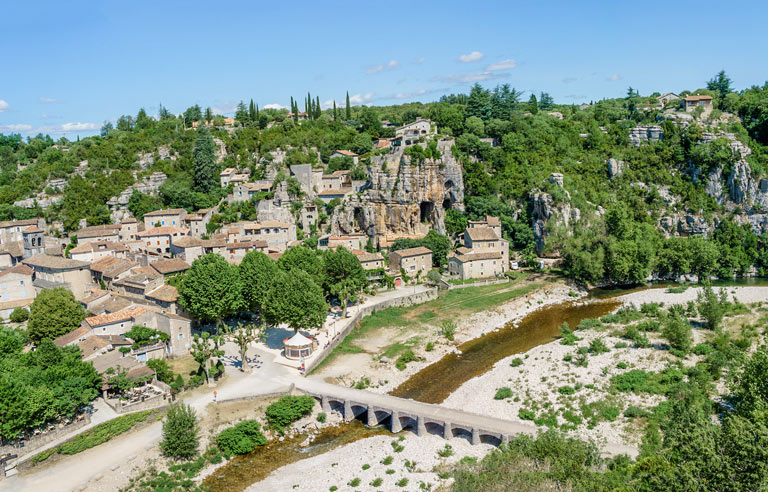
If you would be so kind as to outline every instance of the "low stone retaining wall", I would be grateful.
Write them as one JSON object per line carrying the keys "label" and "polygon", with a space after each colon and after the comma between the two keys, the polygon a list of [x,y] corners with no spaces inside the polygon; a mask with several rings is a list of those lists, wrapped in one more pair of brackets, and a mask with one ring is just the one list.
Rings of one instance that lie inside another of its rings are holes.
{"label": "low stone retaining wall", "polygon": [[487,279],[483,281],[482,280],[471,283],[459,284],[452,284],[448,283],[448,287],[447,290],[451,290],[464,288],[471,287],[477,287],[481,286],[501,284],[511,282],[507,277],[503,279]]}
{"label": "low stone retaining wall", "polygon": [[374,312],[392,307],[406,307],[427,302],[438,298],[438,288],[432,288],[426,291],[408,295],[407,292],[408,287],[403,287],[404,295],[396,298],[387,300],[377,304],[368,306],[363,306],[350,318],[349,323],[345,329],[325,348],[312,360],[307,363],[305,367],[305,374],[310,374],[349,334],[352,330],[364,317],[369,315]]}
{"label": "low stone retaining wall", "polygon": [[90,413],[85,413],[83,418],[66,425],[41,434],[31,436],[29,439],[13,441],[0,446],[0,456],[7,454],[14,454],[20,457],[28,454],[50,443],[60,439],[69,434],[90,424],[91,420]]}

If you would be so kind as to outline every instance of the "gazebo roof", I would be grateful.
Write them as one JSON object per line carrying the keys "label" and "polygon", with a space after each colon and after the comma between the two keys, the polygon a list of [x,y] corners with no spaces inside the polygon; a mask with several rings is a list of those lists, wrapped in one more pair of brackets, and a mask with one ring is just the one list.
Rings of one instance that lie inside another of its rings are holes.
{"label": "gazebo roof", "polygon": [[306,337],[297,331],[293,336],[289,338],[284,340],[284,345],[287,346],[301,347],[313,344],[312,340]]}

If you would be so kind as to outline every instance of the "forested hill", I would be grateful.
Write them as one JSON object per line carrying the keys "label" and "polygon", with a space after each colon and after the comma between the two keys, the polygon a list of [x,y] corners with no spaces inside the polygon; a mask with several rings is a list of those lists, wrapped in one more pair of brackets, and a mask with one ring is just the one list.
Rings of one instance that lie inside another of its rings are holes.
{"label": "forested hill", "polygon": [[[104,126],[100,135],[73,142],[42,136],[24,139],[17,135],[0,136],[0,218],[4,220],[44,215],[49,225],[60,221],[66,233],[79,229],[82,219],[93,225],[111,221],[107,201],[141,179],[160,171],[168,177],[155,196],[134,191],[127,208],[136,216],[158,208],[185,208],[190,211],[214,206],[228,191],[195,181],[194,148],[204,131],[191,128],[204,120],[213,123],[212,135],[221,148],[216,168],[250,168],[252,180],[266,175],[276,149],[288,150],[276,180],[288,180],[288,165],[327,163],[326,170],[352,165],[329,157],[337,149],[348,149],[363,155],[353,173],[364,178],[375,138],[394,136],[394,127],[423,116],[436,123],[440,138],[455,137],[453,152],[464,168],[465,212],[449,210],[445,220],[448,233],[461,231],[466,220],[489,214],[501,216],[504,233],[519,257],[531,259],[537,255],[563,259],[565,272],[586,282],[639,282],[651,275],[674,276],[685,274],[727,276],[768,273],[768,153],[768,83],[735,92],[722,72],[700,88],[660,99],[661,94],[641,95],[630,87],[625,97],[580,106],[556,104],[547,93],[525,97],[507,85],[487,89],[475,84],[469,94],[451,94],[435,102],[383,107],[348,107],[320,110],[318,99],[308,94],[303,104],[308,120],[299,122],[287,117],[287,111],[261,110],[252,103],[239,106],[234,129],[225,129],[224,118],[194,105],[178,116],[162,108],[157,118],[148,117],[144,110]],[[220,223],[254,217],[255,210],[246,206],[221,211]],[[712,97],[712,106],[685,112],[682,99],[692,94]],[[21,208],[12,204],[31,197],[48,207]],[[56,179],[68,180],[63,189],[52,185]],[[298,114],[299,104],[291,100],[291,109]]]}

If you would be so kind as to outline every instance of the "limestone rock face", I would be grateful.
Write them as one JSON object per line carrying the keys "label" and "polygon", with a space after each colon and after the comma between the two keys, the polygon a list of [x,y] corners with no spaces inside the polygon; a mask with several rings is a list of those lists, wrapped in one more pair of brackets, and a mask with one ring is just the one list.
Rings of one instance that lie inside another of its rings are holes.
{"label": "limestone rock face", "polygon": [[625,167],[625,162],[623,161],[612,158],[606,160],[608,175],[610,179],[620,176],[623,172]]}
{"label": "limestone rock face", "polygon": [[571,223],[580,221],[581,216],[581,211],[577,208],[571,207],[570,202],[570,194],[565,190],[566,200],[556,203],[552,195],[538,190],[534,190],[531,195],[533,207],[533,229],[537,252],[542,254],[545,240],[552,226],[557,225],[561,225],[568,227]]}
{"label": "limestone rock face", "polygon": [[666,237],[681,236],[694,236],[698,235],[708,237],[714,228],[702,217],[689,214],[676,214],[663,217],[658,220],[658,227],[664,231]]}
{"label": "limestone rock face", "polygon": [[663,130],[660,126],[641,125],[631,129],[628,136],[631,144],[638,146],[642,143],[649,142],[657,142],[663,140]]}
{"label": "limestone rock face", "polygon": [[446,143],[441,148],[442,159],[428,159],[421,163],[412,163],[409,157],[398,153],[372,157],[368,168],[369,178],[367,189],[348,198],[343,207],[337,208],[331,220],[332,234],[363,232],[369,235],[375,244],[384,237],[422,235],[432,229],[445,234],[445,208],[463,209],[464,191],[461,165],[451,155]]}

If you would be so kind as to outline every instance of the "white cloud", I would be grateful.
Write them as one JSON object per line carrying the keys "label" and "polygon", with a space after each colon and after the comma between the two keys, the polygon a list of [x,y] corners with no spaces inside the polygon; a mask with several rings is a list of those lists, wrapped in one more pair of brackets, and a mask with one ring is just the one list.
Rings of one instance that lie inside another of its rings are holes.
{"label": "white cloud", "polygon": [[413,64],[421,64],[425,62],[425,58],[423,57],[421,57],[413,61]]}
{"label": "white cloud", "polygon": [[465,63],[474,62],[482,60],[485,56],[484,54],[478,51],[473,51],[473,52],[459,56],[458,60]]}
{"label": "white cloud", "polygon": [[[328,109],[333,107],[334,101],[333,99],[330,99],[323,102],[321,102],[321,109]],[[337,107],[340,107],[340,105],[337,101]]]}
{"label": "white cloud", "polygon": [[0,132],[27,132],[32,129],[32,125],[22,124],[11,124],[9,125],[0,125]]}
{"label": "white cloud", "polygon": [[271,104],[266,104],[263,109],[272,109],[277,110],[286,109],[290,109],[287,107],[277,103],[269,103]]}
{"label": "white cloud", "polygon": [[622,77],[621,76],[617,74],[614,74],[612,75],[605,80],[612,81],[618,81],[622,79]]}
{"label": "white cloud", "polygon": [[516,68],[517,62],[513,59],[508,59],[489,65],[486,69],[486,71],[497,71],[508,70]]}
{"label": "white cloud", "polygon": [[95,123],[68,122],[70,123],[65,123],[61,125],[61,130],[64,132],[79,131],[83,131],[96,130],[100,127]]}
{"label": "white cloud", "polygon": [[393,70],[399,68],[400,62],[396,60],[391,60],[386,63],[382,63],[370,66],[365,69],[365,74],[370,75],[382,72],[386,70]]}
{"label": "white cloud", "polygon": [[503,74],[493,72],[484,71],[480,72],[476,72],[465,74],[439,75],[432,77],[431,81],[437,82],[458,83],[472,83],[502,77]]}
{"label": "white cloud", "polygon": [[396,99],[406,99],[421,96],[426,94],[430,91],[424,90],[426,89],[422,89],[417,91],[408,93],[399,93],[393,96]]}
{"label": "white cloud", "polygon": [[366,103],[370,101],[373,97],[373,93],[368,93],[364,94],[357,94],[350,96],[350,104],[357,105],[361,105]]}
{"label": "white cloud", "polygon": [[235,112],[237,107],[237,102],[227,101],[223,101],[211,107],[214,114],[226,115]]}
{"label": "white cloud", "polygon": [[39,100],[42,103],[50,104],[51,103],[60,103],[63,101],[54,98],[40,97]]}
{"label": "white cloud", "polygon": [[1,99],[0,100],[0,112],[4,112],[8,110],[9,106],[9,104],[5,101]]}

